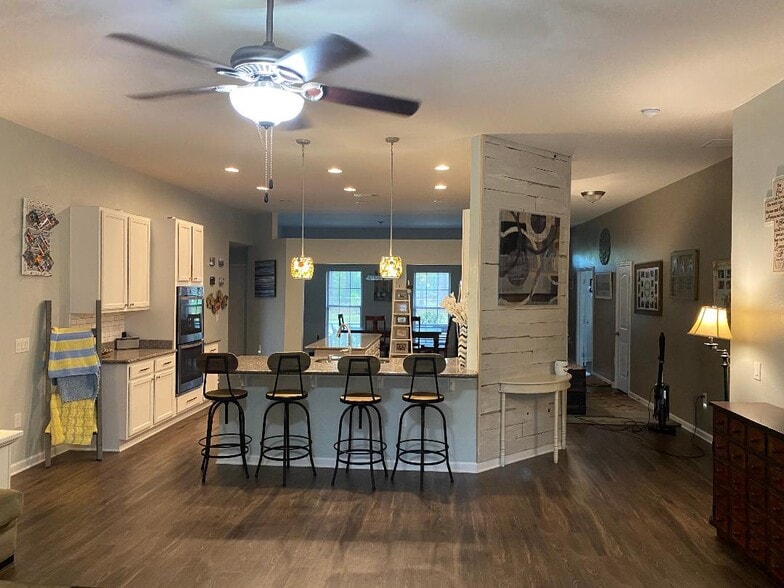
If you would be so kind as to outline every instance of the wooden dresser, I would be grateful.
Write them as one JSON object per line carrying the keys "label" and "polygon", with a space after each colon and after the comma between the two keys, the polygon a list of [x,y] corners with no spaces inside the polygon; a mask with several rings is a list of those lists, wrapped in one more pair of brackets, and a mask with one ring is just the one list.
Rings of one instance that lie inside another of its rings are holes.
{"label": "wooden dresser", "polygon": [[713,402],[713,510],[711,522],[720,538],[725,539],[762,567],[780,584],[784,583],[784,409],[762,402]]}

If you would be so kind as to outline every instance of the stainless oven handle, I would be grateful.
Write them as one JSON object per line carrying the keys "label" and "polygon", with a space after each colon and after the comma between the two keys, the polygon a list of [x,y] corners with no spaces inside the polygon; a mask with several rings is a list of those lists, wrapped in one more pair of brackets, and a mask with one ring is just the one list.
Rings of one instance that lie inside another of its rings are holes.
{"label": "stainless oven handle", "polygon": [[201,346],[203,346],[203,340],[201,340],[197,342],[180,345],[178,347],[179,350],[190,349]]}

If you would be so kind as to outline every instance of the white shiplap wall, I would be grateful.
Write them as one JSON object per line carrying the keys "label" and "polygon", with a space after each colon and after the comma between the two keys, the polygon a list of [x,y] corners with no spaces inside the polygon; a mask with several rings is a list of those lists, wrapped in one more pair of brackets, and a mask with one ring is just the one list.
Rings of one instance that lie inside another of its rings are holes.
{"label": "white shiplap wall", "polygon": [[[468,262],[472,269],[468,277],[470,297],[469,348],[476,353],[468,362],[479,369],[478,444],[476,460],[480,463],[496,461],[499,453],[500,417],[499,381],[521,374],[551,373],[553,361],[567,358],[568,267],[571,167],[570,157],[487,136],[479,136],[472,141],[472,183],[469,228]],[[537,212],[560,215],[560,282],[558,306],[498,306],[499,214],[501,210]],[[506,450],[510,460],[552,450],[552,401],[547,397],[509,397],[507,403],[506,428]]]}

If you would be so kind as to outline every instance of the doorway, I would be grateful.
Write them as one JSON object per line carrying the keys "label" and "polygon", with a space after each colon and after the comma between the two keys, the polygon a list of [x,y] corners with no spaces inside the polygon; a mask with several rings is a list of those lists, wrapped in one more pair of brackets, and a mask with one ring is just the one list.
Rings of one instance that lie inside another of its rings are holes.
{"label": "doorway", "polygon": [[248,282],[248,246],[230,242],[229,257],[229,281],[231,298],[228,307],[228,351],[236,355],[247,355],[247,304]]}
{"label": "doorway", "polygon": [[632,261],[624,261],[618,263],[616,269],[617,294],[616,307],[615,352],[615,370],[614,387],[624,392],[629,393],[630,371],[630,353],[632,298]]}
{"label": "doorway", "polygon": [[585,368],[587,372],[592,372],[593,340],[593,287],[594,269],[577,270],[577,282],[576,353],[576,362]]}

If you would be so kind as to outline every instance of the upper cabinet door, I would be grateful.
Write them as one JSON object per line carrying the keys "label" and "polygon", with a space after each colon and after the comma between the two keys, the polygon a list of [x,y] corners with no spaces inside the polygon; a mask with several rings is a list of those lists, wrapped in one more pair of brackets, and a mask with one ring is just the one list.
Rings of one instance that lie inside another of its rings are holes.
{"label": "upper cabinet door", "polygon": [[128,219],[128,308],[132,310],[149,308],[150,304],[150,219],[131,215]]}
{"label": "upper cabinet door", "polygon": [[120,211],[108,210],[101,210],[101,236],[100,287],[102,306],[103,310],[121,310],[127,307],[127,214]]}
{"label": "upper cabinet door", "polygon": [[203,230],[203,226],[194,224],[192,227],[192,236],[191,281],[200,283],[203,282],[204,275],[203,268],[204,263],[203,250],[203,239],[204,235]]}
{"label": "upper cabinet door", "polygon": [[178,220],[176,224],[177,236],[177,248],[176,278],[178,283],[188,283],[191,281],[192,263],[192,251],[191,224],[187,222]]}

